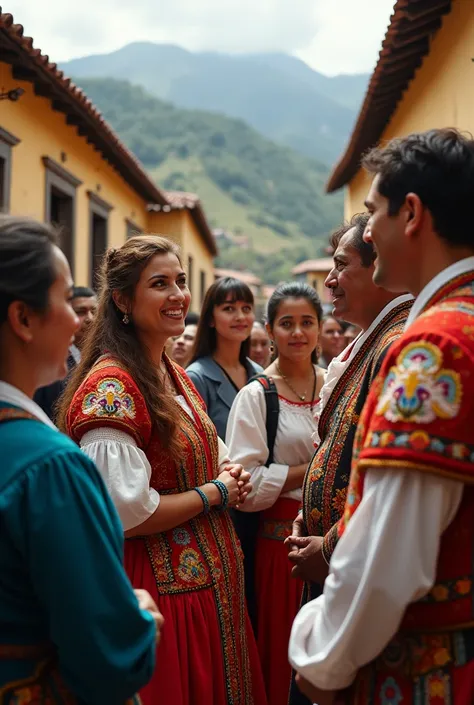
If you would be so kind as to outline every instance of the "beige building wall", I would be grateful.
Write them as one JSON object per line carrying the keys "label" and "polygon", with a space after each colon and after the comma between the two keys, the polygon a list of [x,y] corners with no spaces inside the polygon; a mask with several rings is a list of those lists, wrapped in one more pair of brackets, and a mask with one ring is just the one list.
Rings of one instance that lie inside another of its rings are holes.
{"label": "beige building wall", "polygon": [[[474,54],[474,0],[455,0],[452,4],[452,10],[443,20],[442,27],[433,39],[429,55],[423,60],[423,64],[410,84],[382,136],[381,142],[415,132],[440,127],[454,127],[474,134],[474,65],[472,61]],[[364,204],[370,182],[366,175],[359,171],[346,188],[345,203],[345,217],[364,210]]]}

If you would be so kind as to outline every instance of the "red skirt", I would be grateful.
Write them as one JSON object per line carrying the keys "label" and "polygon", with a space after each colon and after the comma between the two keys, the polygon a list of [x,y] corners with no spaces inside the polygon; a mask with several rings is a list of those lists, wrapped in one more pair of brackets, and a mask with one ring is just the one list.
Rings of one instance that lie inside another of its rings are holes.
{"label": "red skirt", "polygon": [[296,500],[281,498],[271,508],[263,512],[256,551],[257,635],[257,643],[260,656],[269,705],[287,705],[291,678],[291,670],[288,660],[288,646],[292,624],[300,605],[303,582],[291,577],[292,566],[288,559],[288,552],[283,542],[291,533],[292,524],[298,512],[300,504]]}
{"label": "red skirt", "polygon": [[[218,618],[216,602],[212,589],[205,589],[173,595],[159,595],[155,578],[144,540],[134,539],[125,542],[125,568],[133,586],[147,590],[155,601],[164,617],[164,624],[161,640],[156,653],[156,667],[151,681],[140,693],[143,705],[240,705],[244,700],[237,702],[229,698],[225,679],[222,638]],[[258,654],[252,629],[247,616],[247,639],[251,672],[249,676],[253,687],[253,705],[265,705],[266,701]]]}

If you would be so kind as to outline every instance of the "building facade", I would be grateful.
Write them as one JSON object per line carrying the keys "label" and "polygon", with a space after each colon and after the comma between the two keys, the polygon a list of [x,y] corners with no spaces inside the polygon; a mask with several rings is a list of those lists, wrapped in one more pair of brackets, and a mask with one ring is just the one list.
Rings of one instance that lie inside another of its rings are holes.
{"label": "building facade", "polygon": [[469,0],[397,0],[390,23],[383,43],[379,60],[371,79],[358,119],[345,152],[332,172],[327,188],[331,192],[345,186],[345,218],[365,210],[364,203],[370,184],[370,179],[360,168],[361,157],[368,148],[391,139],[434,128],[451,127],[474,133],[474,93],[472,89],[474,74],[474,3]]}
{"label": "building facade", "polygon": [[[96,286],[97,271],[103,254],[108,246],[119,246],[133,233],[154,232],[167,236],[175,236],[175,222],[180,221],[180,237],[176,239],[183,248],[184,262],[193,261],[198,272],[206,272],[202,282],[206,287],[212,282],[213,260],[216,253],[216,247],[200,205],[199,228],[186,208],[179,210],[156,185],[88,99],[40,50],[34,48],[32,39],[24,36],[23,27],[14,23],[11,14],[0,14],[0,183],[0,211],[55,223],[61,227],[61,245],[69,260],[76,284]],[[161,208],[163,217],[157,220],[156,208]],[[194,296],[200,301],[199,291],[195,287]]]}

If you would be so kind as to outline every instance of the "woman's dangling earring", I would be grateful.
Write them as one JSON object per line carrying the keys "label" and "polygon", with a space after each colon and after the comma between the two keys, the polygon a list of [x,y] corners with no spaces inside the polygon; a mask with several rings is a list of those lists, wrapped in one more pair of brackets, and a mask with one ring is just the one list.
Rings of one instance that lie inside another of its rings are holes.
{"label": "woman's dangling earring", "polygon": [[123,316],[122,320],[125,325],[128,325],[130,321],[129,317],[127,313],[126,312]]}

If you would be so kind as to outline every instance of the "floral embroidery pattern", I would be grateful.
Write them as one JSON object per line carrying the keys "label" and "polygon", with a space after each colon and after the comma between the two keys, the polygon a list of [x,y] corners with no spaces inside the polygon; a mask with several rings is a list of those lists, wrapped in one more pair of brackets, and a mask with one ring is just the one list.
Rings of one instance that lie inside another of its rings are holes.
{"label": "floral embroidery pattern", "polygon": [[399,705],[402,700],[402,694],[400,689],[398,685],[393,677],[388,677],[382,685],[380,695],[381,705]]}
{"label": "floral embroidery pattern", "polygon": [[184,546],[189,544],[191,540],[191,536],[190,536],[189,532],[182,528],[177,528],[173,529],[172,535],[173,541],[179,545],[183,545]]}
{"label": "floral embroidery pattern", "polygon": [[470,445],[460,442],[454,442],[449,439],[443,439],[429,434],[424,431],[418,430],[410,433],[406,432],[385,431],[381,432],[370,432],[367,438],[366,447],[379,448],[406,448],[433,454],[455,460],[474,462],[474,445]]}
{"label": "floral embroidery pattern", "polygon": [[462,395],[462,388],[460,376],[455,370],[442,369],[442,354],[438,347],[428,342],[416,342],[406,346],[397,358],[396,365],[392,367],[386,379],[375,413],[383,416],[391,422],[406,421],[417,423],[432,423],[436,418],[447,419],[455,418],[459,412]]}
{"label": "floral embroidery pattern", "polygon": [[98,385],[96,391],[86,395],[83,401],[82,408],[82,412],[87,415],[103,416],[134,419],[136,414],[134,401],[130,395],[126,393],[123,383],[119,380],[115,378],[104,378]]}
{"label": "floral embroidery pattern", "polygon": [[337,489],[332,501],[333,509],[341,516],[343,515],[346,501],[347,493],[347,489],[345,488]]}
{"label": "floral embroidery pattern", "polygon": [[280,541],[284,541],[287,537],[291,535],[292,527],[292,520],[266,520],[263,522],[262,533],[262,537],[268,539]]}
{"label": "floral embroidery pattern", "polygon": [[182,551],[179,560],[178,573],[182,580],[199,584],[205,583],[207,579],[207,574],[206,569],[198,554],[194,549],[189,548]]}
{"label": "floral embroidery pattern", "polygon": [[470,577],[467,576],[435,584],[429,593],[420,600],[420,602],[451,602],[457,599],[461,599],[469,595],[472,590],[472,581]]}

